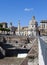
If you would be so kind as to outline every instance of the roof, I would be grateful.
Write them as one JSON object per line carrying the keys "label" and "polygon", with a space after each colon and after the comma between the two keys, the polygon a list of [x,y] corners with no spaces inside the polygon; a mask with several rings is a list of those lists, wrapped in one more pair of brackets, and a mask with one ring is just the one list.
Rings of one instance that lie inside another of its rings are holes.
{"label": "roof", "polygon": [[47,23],[47,20],[41,20],[40,24],[41,23]]}
{"label": "roof", "polygon": [[21,28],[28,28],[28,26],[24,27]]}
{"label": "roof", "polygon": [[[26,30],[27,32],[28,28],[27,26],[25,27],[20,27],[20,31],[25,31]],[[18,26],[16,30],[17,32],[18,30]]]}
{"label": "roof", "polygon": [[7,24],[7,22],[1,22],[1,24]]}

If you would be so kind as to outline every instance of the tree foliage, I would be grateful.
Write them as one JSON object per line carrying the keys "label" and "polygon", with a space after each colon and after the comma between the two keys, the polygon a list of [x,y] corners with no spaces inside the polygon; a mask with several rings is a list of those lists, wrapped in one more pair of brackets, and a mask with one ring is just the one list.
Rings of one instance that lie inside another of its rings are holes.
{"label": "tree foliage", "polygon": [[0,28],[1,31],[5,31],[9,32],[11,30],[8,28]]}
{"label": "tree foliage", "polygon": [[0,27],[2,27],[2,24],[0,24]]}

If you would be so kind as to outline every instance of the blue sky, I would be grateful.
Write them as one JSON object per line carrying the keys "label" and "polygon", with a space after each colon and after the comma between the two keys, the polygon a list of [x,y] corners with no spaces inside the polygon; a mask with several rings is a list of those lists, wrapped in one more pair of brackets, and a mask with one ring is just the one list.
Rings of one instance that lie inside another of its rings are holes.
{"label": "blue sky", "polygon": [[34,16],[35,16],[37,21],[38,21],[39,24],[42,19],[47,19],[47,0],[0,0],[0,22],[7,22],[9,24],[11,22],[12,22],[14,26],[18,26],[18,20],[20,20],[21,26],[28,26],[29,22],[33,15]]}

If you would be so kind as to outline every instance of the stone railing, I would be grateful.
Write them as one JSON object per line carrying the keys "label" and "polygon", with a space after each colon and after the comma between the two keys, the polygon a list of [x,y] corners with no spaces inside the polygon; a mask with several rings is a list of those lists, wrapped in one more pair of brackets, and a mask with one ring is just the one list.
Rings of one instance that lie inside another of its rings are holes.
{"label": "stone railing", "polygon": [[[27,56],[22,62],[20,65],[28,65],[28,59],[29,61],[28,56],[27,54]],[[35,38],[32,45],[33,46],[36,40]],[[28,52],[29,55],[31,50]]]}
{"label": "stone railing", "polygon": [[28,65],[28,58],[26,57],[22,62],[20,65]]}

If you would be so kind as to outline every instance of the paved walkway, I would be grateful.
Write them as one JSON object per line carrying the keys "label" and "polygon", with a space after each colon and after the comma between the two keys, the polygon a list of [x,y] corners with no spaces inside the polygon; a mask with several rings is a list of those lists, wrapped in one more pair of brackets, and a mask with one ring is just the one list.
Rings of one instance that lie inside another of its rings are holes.
{"label": "paved walkway", "polygon": [[47,43],[47,36],[43,36],[39,38],[41,38],[41,39]]}

